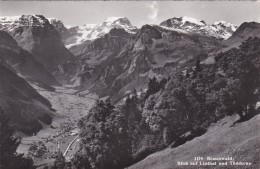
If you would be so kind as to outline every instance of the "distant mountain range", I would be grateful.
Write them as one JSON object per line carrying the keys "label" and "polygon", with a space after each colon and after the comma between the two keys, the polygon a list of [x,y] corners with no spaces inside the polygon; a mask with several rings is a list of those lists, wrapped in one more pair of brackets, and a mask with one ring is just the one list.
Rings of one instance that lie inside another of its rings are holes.
{"label": "distant mountain range", "polygon": [[[177,18],[169,19],[160,23],[160,26],[175,30],[176,31],[180,31],[188,33],[196,33],[205,35],[215,37],[219,39],[228,39],[237,28],[237,26],[233,24],[223,21],[219,21],[214,23],[210,25],[206,24],[206,22],[202,20],[200,21],[196,19],[187,17],[181,17]],[[82,43],[87,40],[93,40],[102,36],[108,33],[113,28],[123,29],[130,33],[136,33],[138,30],[138,28],[132,25],[129,20],[125,17],[108,17],[103,23],[99,25],[95,24],[86,24],[82,26],[77,26],[68,28],[68,29],[72,36],[65,41],[65,43],[69,49],[72,46]],[[63,37],[67,37],[69,31],[66,31],[66,27],[62,24],[62,21],[52,18],[48,19],[55,27],[60,33]]]}
{"label": "distant mountain range", "polygon": [[[74,75],[67,75],[67,79],[83,90],[87,89],[98,93],[102,96],[121,93],[117,97],[121,97],[135,88],[139,90],[146,88],[147,80],[153,76],[162,77],[168,76],[178,67],[182,65],[183,67],[199,55],[214,51],[223,47],[222,40],[228,38],[238,28],[232,24],[223,21],[208,25],[203,21],[199,21],[195,19],[186,17],[174,18],[165,21],[158,25],[145,25],[140,28],[134,27],[126,17],[110,17],[99,25],[87,25],[74,27],[67,29],[72,35],[68,38],[63,40],[67,47],[78,59],[73,62],[68,63],[66,67],[71,68],[70,73],[74,71]],[[62,35],[65,30],[59,33]],[[67,28],[63,24],[63,29]],[[57,32],[61,29],[56,28]]]}
{"label": "distant mountain range", "polygon": [[237,26],[231,23],[226,23],[228,22],[222,21],[214,22],[214,23],[210,25],[206,24],[206,22],[202,20],[199,21],[199,20],[193,18],[185,17],[180,17],[178,18],[174,17],[174,18],[164,21],[159,25],[164,26],[170,28],[172,28],[178,30],[182,30],[189,33],[196,33],[210,36],[215,37],[219,39],[223,39],[225,40],[227,39],[236,31],[237,27]]}
{"label": "distant mountain range", "polygon": [[[134,27],[126,17],[110,17],[101,24],[86,24],[82,26],[68,27],[64,26],[63,22],[55,18],[46,18],[41,15],[23,15],[12,17],[0,17],[0,52],[1,66],[5,73],[11,74],[16,79],[23,82],[22,84],[5,85],[0,92],[1,98],[5,98],[1,105],[8,103],[10,93],[4,94],[2,90],[6,91],[20,87],[28,89],[30,92],[34,92],[34,96],[25,94],[28,99],[32,99],[36,96],[41,99],[42,104],[50,108],[52,106],[34,90],[25,80],[31,83],[48,85],[48,86],[69,84],[82,91],[88,90],[97,94],[101,97],[106,96],[111,96],[114,102],[119,101],[134,89],[138,91],[146,89],[149,78],[156,77],[160,79],[169,76],[179,70],[185,70],[186,68],[194,65],[196,59],[204,60],[209,57],[214,57],[218,52],[232,47],[236,47],[250,37],[259,37],[260,33],[260,28],[259,23],[251,22],[249,23],[245,22],[240,27],[224,21],[219,21],[212,24],[208,24],[204,21],[186,17],[175,17],[162,22],[158,25],[152,25],[148,24],[144,25],[140,28]],[[16,102],[18,98],[14,97],[11,104],[22,106],[24,102]],[[29,103],[32,106],[36,103]]]}

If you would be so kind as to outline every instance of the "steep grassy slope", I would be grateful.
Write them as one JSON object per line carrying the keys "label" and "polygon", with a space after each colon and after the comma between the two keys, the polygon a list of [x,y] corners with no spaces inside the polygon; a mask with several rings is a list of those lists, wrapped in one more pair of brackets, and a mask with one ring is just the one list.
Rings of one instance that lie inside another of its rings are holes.
{"label": "steep grassy slope", "polygon": [[[222,168],[229,169],[259,169],[260,165],[260,155],[259,157],[260,149],[260,115],[258,115],[253,118],[245,122],[239,123],[233,125],[238,118],[238,116],[227,117],[213,125],[209,128],[207,133],[190,141],[185,144],[175,148],[166,148],[165,150],[152,154],[142,161],[128,168],[129,169],[184,169],[201,168],[218,169]],[[205,157],[233,157],[235,162],[248,162],[253,164],[250,166],[240,166],[242,165],[231,166],[228,161],[228,166],[178,166],[177,163],[178,161],[187,162],[193,162],[195,157],[199,157],[197,156],[204,157],[204,162],[208,162]]]}

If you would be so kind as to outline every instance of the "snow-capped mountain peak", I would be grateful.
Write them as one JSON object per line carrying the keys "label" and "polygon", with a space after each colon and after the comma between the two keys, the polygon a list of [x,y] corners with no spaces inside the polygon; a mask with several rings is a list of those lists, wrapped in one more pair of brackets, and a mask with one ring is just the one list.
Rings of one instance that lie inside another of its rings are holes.
{"label": "snow-capped mountain peak", "polygon": [[43,27],[50,26],[49,20],[44,17],[45,16],[40,15],[23,15],[19,16],[6,16],[0,17],[0,29],[3,30],[11,32],[14,28],[22,26],[31,27]]}
{"label": "snow-capped mountain peak", "polygon": [[66,46],[68,48],[82,43],[88,40],[93,40],[103,36],[106,34],[108,34],[110,31],[111,30],[115,28],[118,29],[122,29],[131,34],[135,33],[137,29],[137,27],[133,26],[132,25],[129,20],[125,17],[108,17],[103,23],[99,25],[93,24],[87,24],[78,27],[77,34],[75,38],[76,39],[75,43],[72,43]]}
{"label": "snow-capped mountain peak", "polygon": [[225,24],[227,24],[227,22],[222,20],[220,21],[216,21],[212,24],[214,25]]}
{"label": "snow-capped mountain peak", "polygon": [[210,25],[205,23],[205,21],[192,18],[184,16],[185,17],[175,17],[162,22],[161,24],[160,22],[160,26],[171,28],[184,31],[188,33],[194,33],[201,34],[218,38],[219,39],[226,39],[230,37],[237,28],[237,26],[233,25],[233,24],[222,21],[215,22],[215,23]]}
{"label": "snow-capped mountain peak", "polygon": [[206,25],[205,21],[185,16],[183,17],[176,17],[169,19],[165,21],[160,24],[162,26],[173,27],[178,28],[190,26],[204,26]]}
{"label": "snow-capped mountain peak", "polygon": [[103,24],[110,25],[115,24],[119,25],[123,25],[131,27],[132,26],[129,20],[125,17],[108,17]]}
{"label": "snow-capped mountain peak", "polygon": [[223,28],[227,27],[225,28],[229,28],[234,32],[235,32],[237,28],[237,26],[231,23],[229,23],[225,21],[217,21],[212,24],[213,25],[218,26],[222,26]]}
{"label": "snow-capped mountain peak", "polygon": [[183,24],[185,24],[187,22],[192,23],[197,25],[201,25],[202,26],[207,24],[202,20],[200,20],[193,18],[185,16],[183,17],[178,18],[181,19],[182,19]]}
{"label": "snow-capped mountain peak", "polygon": [[104,21],[107,22],[111,22],[112,23],[118,20],[125,18],[126,17],[109,17]]}
{"label": "snow-capped mountain peak", "polygon": [[99,29],[103,29],[104,32],[103,33],[105,34],[109,32],[110,30],[114,28],[123,29],[128,32],[130,33],[134,33],[133,30],[137,29],[136,27],[132,26],[132,25],[129,20],[125,17],[108,17],[99,27]]}
{"label": "snow-capped mountain peak", "polygon": [[3,16],[1,17],[0,18],[0,23],[4,25],[5,24],[9,24],[13,23],[18,20],[20,20],[18,19],[22,16]]}
{"label": "snow-capped mountain peak", "polygon": [[50,24],[48,20],[48,18],[47,20],[44,16],[40,15],[23,15],[19,17],[19,21],[18,21],[20,25],[21,27],[21,25],[24,26],[40,26],[42,27],[46,25]]}
{"label": "snow-capped mountain peak", "polygon": [[62,27],[66,27],[64,26],[62,21],[56,18],[47,18],[47,20],[48,20],[50,24],[54,25],[56,27],[60,27],[58,28]]}
{"label": "snow-capped mountain peak", "polygon": [[62,22],[56,18],[46,18],[48,19],[50,23],[57,22]]}
{"label": "snow-capped mountain peak", "polygon": [[83,30],[81,31],[86,30],[90,30],[97,26],[97,24],[84,24],[83,26],[79,26],[79,30]]}
{"label": "snow-capped mountain peak", "polygon": [[73,26],[71,25],[66,25],[65,27],[68,29],[73,28]]}

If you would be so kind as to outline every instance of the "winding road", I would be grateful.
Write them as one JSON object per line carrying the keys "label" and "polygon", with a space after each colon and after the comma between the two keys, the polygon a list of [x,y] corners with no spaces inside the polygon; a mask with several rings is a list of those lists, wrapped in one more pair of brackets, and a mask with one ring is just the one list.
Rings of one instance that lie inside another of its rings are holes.
{"label": "winding road", "polygon": [[70,148],[75,142],[78,138],[79,136],[78,134],[69,144],[64,153],[63,154],[64,158],[68,152]]}

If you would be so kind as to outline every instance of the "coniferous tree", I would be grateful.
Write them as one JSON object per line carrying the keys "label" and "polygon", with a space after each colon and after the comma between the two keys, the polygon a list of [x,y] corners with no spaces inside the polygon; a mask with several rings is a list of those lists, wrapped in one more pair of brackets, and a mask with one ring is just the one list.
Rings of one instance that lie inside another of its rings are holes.
{"label": "coniferous tree", "polygon": [[72,160],[71,161],[71,165],[72,165],[71,169],[91,169],[91,166],[89,162],[88,158],[85,154],[78,152],[74,155],[74,156]]}
{"label": "coniferous tree", "polygon": [[198,72],[202,71],[201,63],[200,62],[200,58],[198,57],[196,61],[195,71]]}
{"label": "coniferous tree", "polygon": [[127,130],[127,126],[126,119],[125,115],[116,110],[109,100],[104,101],[98,100],[87,116],[83,118],[79,121],[79,126],[81,130],[80,137],[81,135],[81,153],[87,157],[92,167],[96,169],[117,168],[124,168],[130,158],[131,154],[131,146],[128,135]]}
{"label": "coniferous tree", "polygon": [[58,153],[54,162],[53,166],[50,168],[55,169],[64,169],[66,164],[65,159],[65,158],[60,150],[59,152],[58,150]]}

